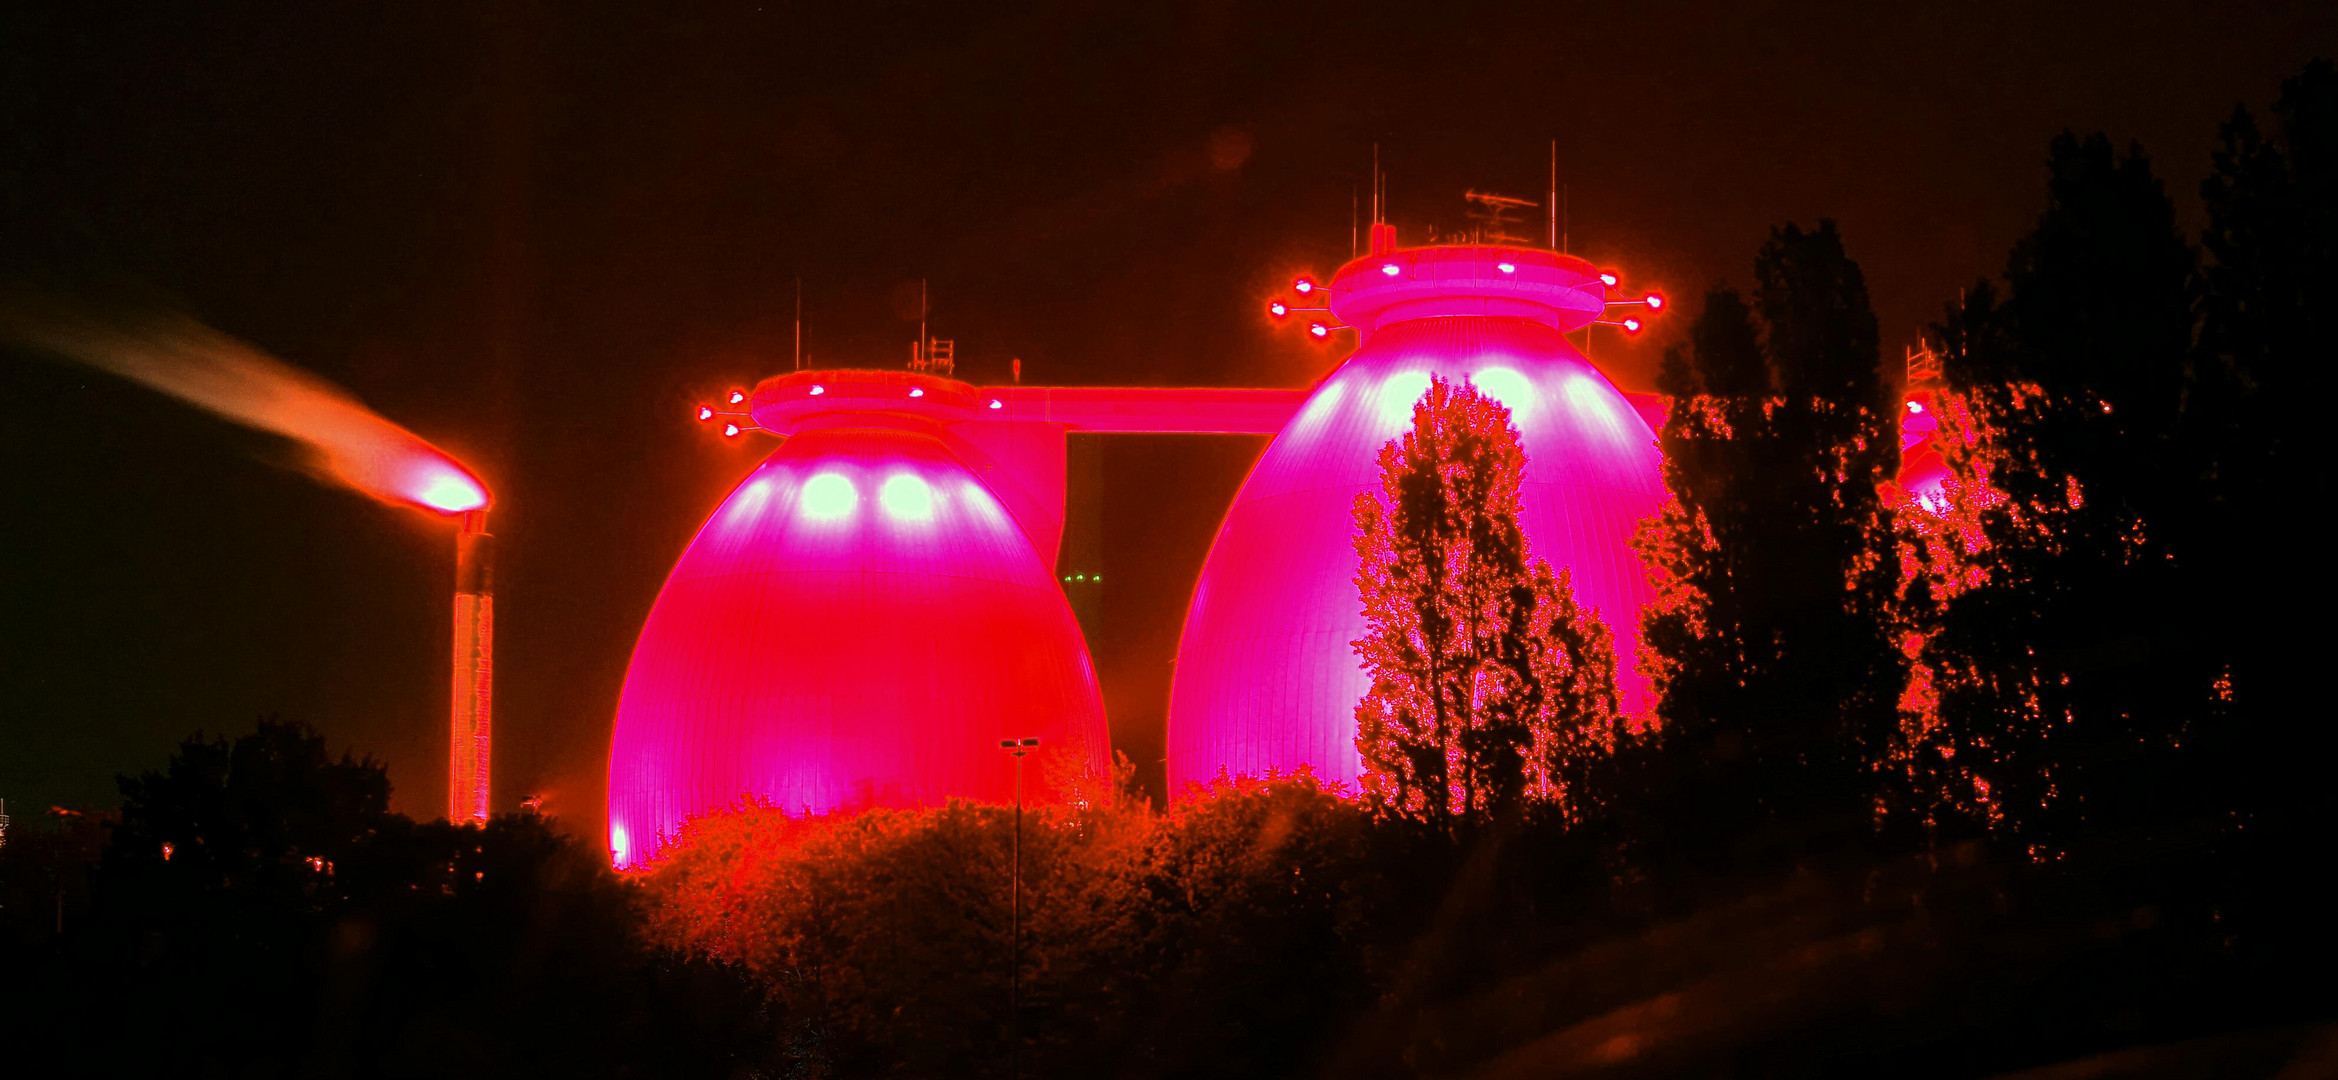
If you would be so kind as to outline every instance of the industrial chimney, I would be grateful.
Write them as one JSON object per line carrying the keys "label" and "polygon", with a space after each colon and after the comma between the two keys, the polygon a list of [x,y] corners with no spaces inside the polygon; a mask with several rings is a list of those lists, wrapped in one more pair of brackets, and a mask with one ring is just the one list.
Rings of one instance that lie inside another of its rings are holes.
{"label": "industrial chimney", "polygon": [[456,544],[456,582],[454,618],[448,819],[452,823],[484,822],[489,815],[489,772],[491,741],[492,647],[493,627],[493,536],[487,532],[485,509],[463,512]]}

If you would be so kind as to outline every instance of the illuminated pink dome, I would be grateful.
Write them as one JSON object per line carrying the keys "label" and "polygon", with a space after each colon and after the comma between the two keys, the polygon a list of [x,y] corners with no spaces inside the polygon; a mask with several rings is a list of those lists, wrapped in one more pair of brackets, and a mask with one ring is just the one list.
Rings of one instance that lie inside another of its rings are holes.
{"label": "illuminated pink dome", "polygon": [[1331,285],[1331,309],[1364,336],[1360,349],[1325,379],[1265,452],[1236,497],[1201,573],[1180,644],[1167,731],[1171,791],[1227,773],[1257,775],[1309,766],[1320,776],[1354,785],[1359,775],[1354,708],[1368,685],[1350,644],[1365,632],[1355,578],[1352,505],[1360,492],[1378,487],[1377,451],[1407,428],[1431,374],[1470,381],[1510,408],[1528,458],[1521,501],[1532,555],[1571,570],[1578,596],[1601,613],[1617,636],[1626,709],[1643,714],[1650,702],[1647,684],[1632,668],[1648,581],[1628,542],[1639,522],[1657,511],[1663,498],[1659,452],[1644,416],[1562,336],[1599,318],[1608,293],[1592,263],[1551,252],[1477,247],[1432,247],[1371,255],[1347,265]]}
{"label": "illuminated pink dome", "polygon": [[946,423],[985,407],[964,383],[895,374],[827,372],[772,380],[756,391],[755,419],[795,434],[733,491],[696,536],[662,590],[636,648],[620,700],[609,770],[610,846],[619,865],[638,863],[686,818],[752,798],[792,811],[819,812],[856,805],[927,806],[957,797],[1006,802],[1014,796],[1014,769],[999,740],[1035,736],[1044,742],[1025,780],[1030,800],[1050,801],[1048,758],[1102,770],[1109,752],[1102,707],[1083,640],[1060,587],[1005,501],[969,467]]}

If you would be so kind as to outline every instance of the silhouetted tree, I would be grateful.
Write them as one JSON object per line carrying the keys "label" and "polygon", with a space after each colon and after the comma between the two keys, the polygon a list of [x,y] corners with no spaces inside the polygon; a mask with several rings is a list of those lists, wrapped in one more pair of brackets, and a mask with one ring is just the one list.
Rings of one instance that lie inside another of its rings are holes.
{"label": "silhouetted tree", "polygon": [[1745,814],[1863,821],[1874,807],[1880,762],[1896,730],[1906,660],[1897,648],[1898,566],[1893,519],[1879,491],[1897,466],[1897,417],[1879,371],[1876,328],[1859,267],[1845,253],[1832,221],[1813,230],[1778,228],[1757,257],[1754,305],[1724,287],[1709,294],[1686,347],[1667,351],[1659,385],[1674,401],[1660,438],[1672,502],[1639,544],[1659,573],[1659,599],[1644,621],[1667,742],[1698,763],[1700,800],[1740,821]]}
{"label": "silhouetted tree", "polygon": [[2193,595],[2181,566],[2198,552],[2202,485],[2181,426],[2191,377],[2193,252],[2175,232],[2173,208],[2139,151],[2116,155],[2106,138],[2063,135],[2051,147],[2048,209],[2011,258],[2003,294],[1984,281],[1942,325],[1944,381],[1970,411],[1978,442],[1951,462],[1967,478],[1982,470],[2002,501],[1978,515],[1986,541],[1971,554],[1979,582],[1947,599],[1924,657],[1936,680],[1946,748],[1984,780],[2003,828],[2049,849],[2063,844],[2082,827],[2122,827],[2165,816],[2200,791],[2177,784],[2176,751],[2216,709],[2221,671],[2213,650],[2200,648]]}
{"label": "silhouetted tree", "polygon": [[2213,501],[2194,528],[2203,534],[2202,552],[2188,567],[2204,595],[2200,624],[2219,628],[2199,643],[2217,650],[2230,674],[2220,724],[2194,743],[2219,804],[2251,818],[2261,811],[2288,818],[2309,811],[2315,820],[2256,820],[2252,825],[2277,847],[2324,828],[2332,805],[2319,769],[2333,742],[2310,717],[2323,710],[2322,642],[2296,625],[2329,608],[2327,576],[2311,571],[2269,579],[2264,564],[2309,534],[2299,528],[2328,484],[2321,433],[2331,398],[2331,359],[2338,332],[2338,67],[2319,59],[2282,85],[2269,134],[2240,106],[2221,129],[2221,145],[2202,191],[2208,212],[2200,304],[2202,324],[2191,427]]}
{"label": "silhouetted tree", "polygon": [[1367,796],[1390,812],[1448,830],[1486,819],[1523,792],[1541,694],[1535,675],[1537,582],[1519,522],[1519,484],[1525,461],[1507,409],[1470,386],[1435,378],[1414,410],[1414,427],[1381,451],[1382,490],[1356,499],[1358,575],[1367,634],[1353,644],[1372,682],[1356,711]]}

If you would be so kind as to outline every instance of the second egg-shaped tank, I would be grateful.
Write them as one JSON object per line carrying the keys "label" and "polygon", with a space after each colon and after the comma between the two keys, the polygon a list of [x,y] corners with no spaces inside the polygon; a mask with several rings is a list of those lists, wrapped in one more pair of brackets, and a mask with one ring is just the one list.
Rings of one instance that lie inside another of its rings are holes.
{"label": "second egg-shaped tank", "polygon": [[1347,265],[1331,284],[1331,308],[1363,337],[1360,348],[1323,381],[1265,452],[1235,497],[1200,575],[1180,640],[1167,733],[1171,792],[1219,777],[1310,769],[1319,777],[1353,786],[1360,776],[1354,711],[1368,683],[1350,643],[1363,636],[1352,509],[1359,493],[1378,490],[1380,448],[1406,430],[1432,375],[1471,382],[1510,409],[1527,459],[1522,485],[1522,524],[1533,556],[1570,571],[1578,597],[1598,612],[1616,634],[1624,706],[1645,711],[1650,694],[1632,665],[1650,584],[1628,541],[1639,524],[1662,506],[1661,462],[1652,430],[1630,403],[1563,335],[1601,317],[1609,292],[1593,264],[1554,252],[1447,245],[1374,254]]}

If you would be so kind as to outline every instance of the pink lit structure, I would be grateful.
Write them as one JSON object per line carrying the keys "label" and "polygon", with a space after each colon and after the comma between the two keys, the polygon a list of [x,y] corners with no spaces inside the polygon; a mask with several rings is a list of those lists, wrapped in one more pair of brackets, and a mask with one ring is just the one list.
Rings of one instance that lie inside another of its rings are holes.
{"label": "pink lit structure", "polygon": [[1578,596],[1609,621],[1622,656],[1626,708],[1645,710],[1649,690],[1630,665],[1649,585],[1627,542],[1639,521],[1657,511],[1663,497],[1659,457],[1648,418],[1573,347],[1563,334],[1602,321],[1615,304],[1614,279],[1587,261],[1550,251],[1468,245],[1397,250],[1377,234],[1379,251],[1346,265],[1327,287],[1303,281],[1301,292],[1328,296],[1330,312],[1360,334],[1360,348],[1323,381],[1267,450],[1235,498],[1201,574],[1181,639],[1168,720],[1169,783],[1173,794],[1220,776],[1312,769],[1317,776],[1354,786],[1359,774],[1354,711],[1368,683],[1350,646],[1365,630],[1357,598],[1352,509],[1357,495],[1378,485],[1378,449],[1405,430],[1432,374],[1469,381],[1510,408],[1528,459],[1523,489],[1524,526],[1533,556],[1570,570]]}
{"label": "pink lit structure", "polygon": [[[1432,374],[1467,380],[1510,407],[1527,454],[1523,522],[1534,556],[1571,571],[1575,590],[1615,631],[1627,709],[1645,712],[1651,692],[1632,664],[1649,583],[1627,540],[1664,499],[1655,434],[1665,403],[1619,392],[1564,336],[1598,322],[1637,331],[1639,319],[1606,317],[1620,303],[1659,309],[1662,297],[1618,298],[1615,277],[1580,259],[1545,250],[1463,245],[1400,250],[1378,225],[1374,253],[1299,291],[1329,318],[1307,328],[1318,339],[1354,330],[1360,347],[1310,391],[973,386],[934,375],[875,371],[804,371],[768,380],[698,418],[787,440],[716,509],[673,570],[640,638],[620,701],[609,769],[610,849],[620,866],[642,862],[689,817],[749,800],[811,814],[860,805],[919,806],[961,797],[1002,803],[1014,793],[1014,767],[1000,740],[1041,739],[1031,799],[1053,802],[1066,767],[1104,772],[1110,747],[1091,661],[1053,570],[1064,517],[1066,431],[1275,434],[1226,516],[1198,582],[1180,641],[1167,736],[1172,793],[1216,777],[1301,769],[1352,786],[1359,773],[1353,710],[1366,685],[1350,643],[1361,635],[1351,506],[1377,479],[1376,452],[1404,429]],[[1937,465],[1921,403],[1909,413],[1908,481]]]}
{"label": "pink lit structure", "polygon": [[780,376],[733,397],[743,420],[787,441],[729,495],[693,540],[660,594],[636,648],[620,701],[609,769],[609,846],[618,865],[636,865],[688,817],[751,800],[809,814],[862,805],[927,806],[958,797],[1003,803],[1014,794],[1014,763],[996,749],[1002,739],[1041,739],[1030,797],[1053,802],[1062,766],[1106,772],[1110,748],[1090,657],[1053,571],[1064,514],[1066,431],[1275,432],[1304,396],[1298,391],[984,388],[926,374],[823,370]]}

